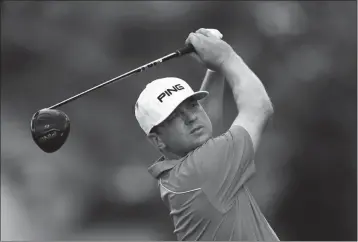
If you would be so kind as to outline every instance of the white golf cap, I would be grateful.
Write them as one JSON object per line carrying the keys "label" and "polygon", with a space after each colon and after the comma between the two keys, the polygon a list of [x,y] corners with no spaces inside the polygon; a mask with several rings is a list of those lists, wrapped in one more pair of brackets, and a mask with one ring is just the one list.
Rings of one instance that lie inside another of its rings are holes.
{"label": "white golf cap", "polygon": [[154,126],[158,125],[162,122],[185,100],[190,97],[194,97],[198,100],[205,98],[209,93],[206,91],[202,91],[194,92],[190,86],[183,80],[179,78],[173,77],[167,77],[165,78],[157,79],[148,84],[144,90],[140,94],[135,106],[135,115],[138,122],[140,126],[144,131],[148,135]]}

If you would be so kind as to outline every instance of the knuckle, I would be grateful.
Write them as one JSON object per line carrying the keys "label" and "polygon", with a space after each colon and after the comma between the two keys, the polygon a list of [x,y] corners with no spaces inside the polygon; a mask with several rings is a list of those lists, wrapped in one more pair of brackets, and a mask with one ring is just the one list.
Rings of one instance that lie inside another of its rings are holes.
{"label": "knuckle", "polygon": [[193,37],[193,33],[190,33],[187,38],[186,41],[187,42],[188,42],[192,41]]}

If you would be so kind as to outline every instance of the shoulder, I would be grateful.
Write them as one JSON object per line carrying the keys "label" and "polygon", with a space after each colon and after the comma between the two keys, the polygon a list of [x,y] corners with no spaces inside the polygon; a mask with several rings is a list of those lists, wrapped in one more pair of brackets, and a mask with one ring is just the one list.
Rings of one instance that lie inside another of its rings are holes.
{"label": "shoulder", "polygon": [[243,126],[239,125],[232,125],[229,130],[225,133],[224,134],[224,135],[228,135],[232,136],[230,138],[234,140],[247,140],[247,141],[252,143],[251,137],[250,136],[248,132]]}
{"label": "shoulder", "polygon": [[212,138],[208,140],[202,145],[190,153],[189,153],[191,160],[197,160],[218,158],[219,155],[224,155],[228,152],[233,152],[231,151],[236,150],[241,147],[243,148],[248,146],[249,150],[253,146],[251,138],[248,132],[244,127],[237,125],[233,125],[224,133],[216,137]]}
{"label": "shoulder", "polygon": [[200,185],[196,173],[195,169],[194,164],[188,155],[182,162],[174,167],[169,171],[163,174],[158,180],[159,185],[163,191],[163,189],[170,193],[177,194],[182,194],[200,190]]}

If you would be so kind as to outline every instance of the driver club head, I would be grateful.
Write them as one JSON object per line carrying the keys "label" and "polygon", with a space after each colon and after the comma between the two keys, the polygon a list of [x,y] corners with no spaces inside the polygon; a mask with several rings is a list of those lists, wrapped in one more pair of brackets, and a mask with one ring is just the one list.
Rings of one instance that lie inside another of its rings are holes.
{"label": "driver club head", "polygon": [[70,130],[70,121],[67,115],[63,112],[59,110],[53,109],[41,109],[34,114],[31,120],[31,129],[32,137],[34,141],[38,146],[42,150],[47,153],[52,153],[60,149],[65,142],[69,134]]}

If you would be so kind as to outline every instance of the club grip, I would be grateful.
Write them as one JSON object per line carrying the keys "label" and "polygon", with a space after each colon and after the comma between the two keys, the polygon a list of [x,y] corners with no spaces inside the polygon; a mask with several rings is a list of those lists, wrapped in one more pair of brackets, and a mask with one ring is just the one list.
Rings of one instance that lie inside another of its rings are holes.
{"label": "club grip", "polygon": [[176,51],[176,52],[178,55],[179,56],[180,56],[194,52],[195,52],[195,49],[193,45],[191,44],[189,44],[184,47]]}

